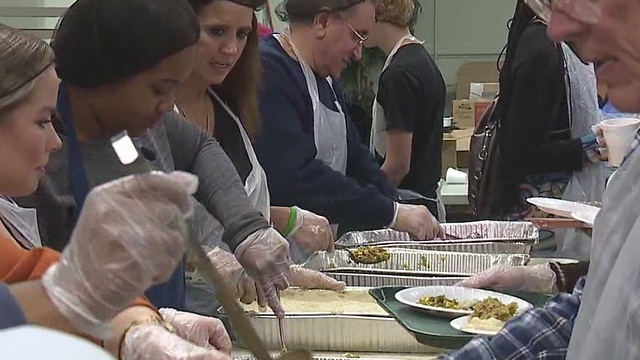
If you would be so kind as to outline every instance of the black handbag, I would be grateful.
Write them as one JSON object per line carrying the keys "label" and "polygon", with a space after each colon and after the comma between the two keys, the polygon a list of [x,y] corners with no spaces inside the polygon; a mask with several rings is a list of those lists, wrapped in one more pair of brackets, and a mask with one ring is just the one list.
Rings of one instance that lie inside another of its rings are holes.
{"label": "black handbag", "polygon": [[479,219],[485,219],[500,218],[500,176],[499,165],[501,158],[499,144],[500,130],[500,112],[496,110],[498,106],[497,96],[480,118],[470,142],[470,154],[468,196],[469,203],[473,216]]}

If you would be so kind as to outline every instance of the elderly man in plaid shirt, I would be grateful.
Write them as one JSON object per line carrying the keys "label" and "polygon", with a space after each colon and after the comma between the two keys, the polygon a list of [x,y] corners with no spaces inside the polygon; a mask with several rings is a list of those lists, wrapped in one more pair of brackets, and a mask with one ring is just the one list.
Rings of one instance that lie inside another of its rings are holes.
{"label": "elderly man in plaid shirt", "polygon": [[[463,348],[440,359],[585,359],[589,360],[618,359],[640,359],[640,151],[636,151],[640,143],[640,134],[636,133],[635,139],[625,160],[611,180],[604,196],[603,207],[595,222],[588,280],[582,277],[571,294],[559,294],[543,308],[530,310],[508,323],[500,333],[492,339],[476,338]],[[610,99],[618,109],[629,112],[640,112],[640,0],[525,0],[540,18],[549,22],[548,34],[553,40],[571,42],[584,61],[598,64],[597,78],[608,85]]]}

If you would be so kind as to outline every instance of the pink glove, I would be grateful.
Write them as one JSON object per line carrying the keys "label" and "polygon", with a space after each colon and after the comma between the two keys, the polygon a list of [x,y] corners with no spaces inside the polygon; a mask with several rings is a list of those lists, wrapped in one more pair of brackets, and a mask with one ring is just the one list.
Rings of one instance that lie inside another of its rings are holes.
{"label": "pink glove", "polygon": [[178,335],[183,339],[187,340],[193,344],[206,349],[216,349],[228,355],[231,355],[232,345],[231,340],[223,324],[219,319],[211,317],[207,317],[191,313],[178,311],[174,309],[166,308],[159,309],[159,311],[165,321],[172,325]]}
{"label": "pink glove", "polygon": [[556,283],[556,276],[554,271],[552,271],[548,263],[544,263],[536,266],[522,266],[496,265],[481,273],[473,276],[458,283],[457,286],[461,286],[475,288],[489,288],[501,291],[523,291],[545,293],[550,293],[554,292]]}
{"label": "pink glove", "polygon": [[141,324],[130,329],[127,333],[121,348],[121,360],[232,360],[228,354],[209,347],[207,348],[196,345],[182,338],[178,335],[170,332],[163,327],[157,324]]}

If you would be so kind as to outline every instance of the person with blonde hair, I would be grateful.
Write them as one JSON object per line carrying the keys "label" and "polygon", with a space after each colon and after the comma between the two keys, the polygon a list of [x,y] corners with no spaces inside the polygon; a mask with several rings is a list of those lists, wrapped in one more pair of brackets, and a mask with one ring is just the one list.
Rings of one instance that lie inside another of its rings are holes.
{"label": "person with blonde hair", "polygon": [[410,28],[414,25],[419,8],[413,0],[381,0],[376,7],[376,22],[364,46],[377,47],[383,50],[387,57],[378,81],[377,93],[373,105],[373,115],[370,148],[382,166],[382,170],[390,181],[400,188],[414,191],[431,200],[426,205],[434,216],[438,216],[437,195],[438,184],[441,177],[441,158],[444,108],[446,96],[446,88],[443,77],[434,60],[422,45],[422,41],[411,35]]}

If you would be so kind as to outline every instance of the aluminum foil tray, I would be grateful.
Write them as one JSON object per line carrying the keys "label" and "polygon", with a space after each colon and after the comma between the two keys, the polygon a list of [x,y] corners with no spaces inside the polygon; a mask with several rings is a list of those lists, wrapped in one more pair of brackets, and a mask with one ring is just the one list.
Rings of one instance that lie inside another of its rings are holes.
{"label": "aluminum foil tray", "polygon": [[[510,222],[488,221],[480,221],[478,222],[456,223],[448,223],[442,224],[447,234],[450,235],[448,239],[439,239],[428,241],[414,241],[414,243],[421,244],[427,244],[437,242],[443,244],[470,243],[479,242],[523,242],[529,244],[534,244],[538,242],[539,238],[539,230],[532,222]],[[372,244],[387,244],[400,243],[412,241],[409,234],[395,231],[390,229],[368,231],[350,232],[342,236],[336,243],[337,248],[348,248]]]}
{"label": "aluminum foil tray", "polygon": [[410,249],[415,250],[438,251],[453,252],[461,252],[485,254],[530,254],[532,248],[532,244],[521,242],[481,242],[459,243],[442,243],[438,241],[434,242],[411,242],[397,243],[385,245],[386,248]]}
{"label": "aluminum foil tray", "polygon": [[[285,316],[285,343],[289,349],[307,349],[313,351],[362,352],[431,353],[437,350],[433,347],[422,345],[393,318],[380,308],[380,315],[347,313],[343,314],[336,314],[317,312],[287,312]],[[280,350],[281,346],[279,336],[278,321],[274,314],[268,310],[264,312],[248,312],[252,324],[268,350]],[[357,287],[348,287],[346,291],[361,291],[366,292],[371,288]],[[224,310],[220,313],[224,317]],[[375,300],[371,298],[373,305]]]}
{"label": "aluminum foil tray", "polygon": [[366,287],[402,286],[407,286],[411,287],[418,286],[451,286],[466,278],[467,277],[432,277],[410,276],[387,275],[373,274],[343,273],[344,272],[328,272],[327,275],[337,280],[345,282],[347,286]]}
{"label": "aluminum foil tray", "polygon": [[[416,354],[411,355],[401,354],[390,354],[376,355],[375,357],[371,357],[356,355],[354,354],[350,356],[346,352],[343,356],[313,356],[313,360],[384,360],[388,359],[391,360],[396,360],[399,358],[408,358],[425,359],[424,356],[419,356]],[[235,357],[234,360],[256,360],[256,358],[252,356],[243,356],[239,357]],[[425,357],[428,358],[432,358],[429,356]],[[443,353],[440,350],[439,353]]]}
{"label": "aluminum foil tray", "polygon": [[486,270],[493,265],[502,264],[517,266],[526,265],[529,259],[529,255],[515,254],[480,254],[456,252],[421,251],[389,248],[390,259],[377,264],[359,264],[352,261],[346,250],[337,250],[333,252],[315,252],[302,266],[308,268],[325,272],[345,272],[367,274],[408,275],[414,274],[423,275],[466,276],[473,275]]}

